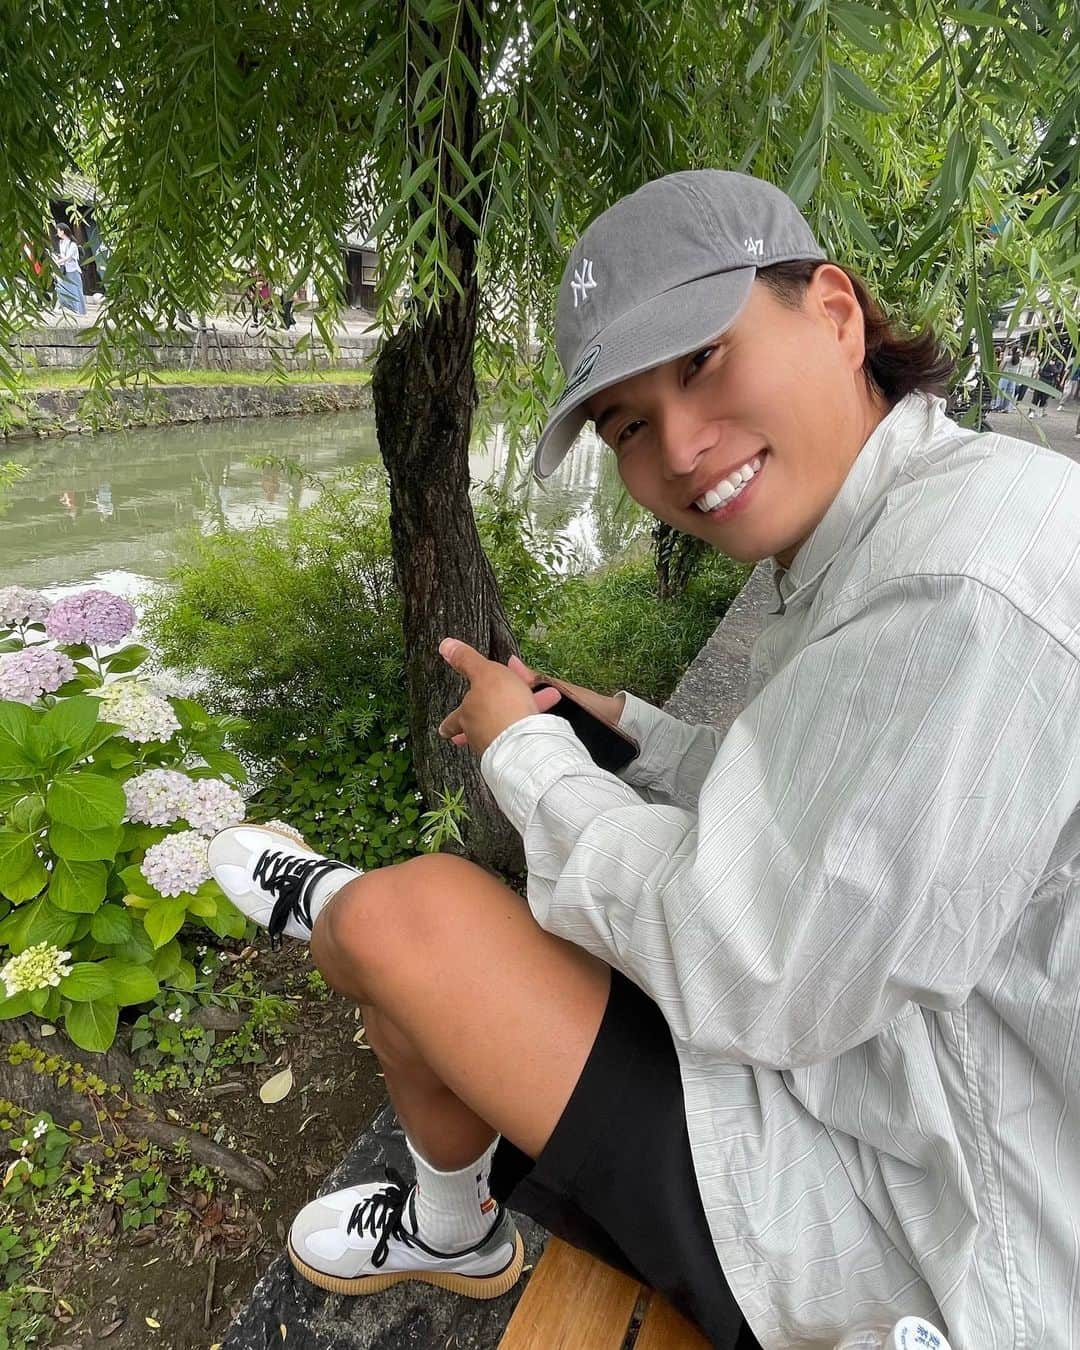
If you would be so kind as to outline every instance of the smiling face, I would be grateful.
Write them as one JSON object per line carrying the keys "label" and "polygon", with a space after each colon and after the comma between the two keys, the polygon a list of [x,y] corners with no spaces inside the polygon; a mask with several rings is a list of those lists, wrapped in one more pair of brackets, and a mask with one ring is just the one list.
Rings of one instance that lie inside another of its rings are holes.
{"label": "smiling face", "polygon": [[701,538],[735,559],[752,562],[773,555],[785,567],[828,510],[862,445],[889,409],[885,400],[871,390],[863,374],[864,317],[849,280],[841,269],[826,263],[815,271],[798,308],[789,308],[759,279],[738,318],[712,345],[618,383],[594,395],[585,407],[603,438],[616,454],[620,476],[634,499],[675,528]]}

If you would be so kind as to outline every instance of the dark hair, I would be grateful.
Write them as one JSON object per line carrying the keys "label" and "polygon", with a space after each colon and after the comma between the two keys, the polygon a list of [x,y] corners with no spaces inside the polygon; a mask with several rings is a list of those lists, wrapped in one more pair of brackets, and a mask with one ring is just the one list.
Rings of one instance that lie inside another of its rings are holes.
{"label": "dark hair", "polygon": [[[871,387],[893,403],[916,389],[944,396],[955,362],[931,328],[926,327],[914,334],[902,331],[883,311],[860,278],[839,264],[831,264],[839,267],[849,279],[864,316],[865,338],[864,374]],[[824,260],[810,259],[775,264],[758,270],[758,277],[782,303],[792,308],[800,307],[809,282]]]}

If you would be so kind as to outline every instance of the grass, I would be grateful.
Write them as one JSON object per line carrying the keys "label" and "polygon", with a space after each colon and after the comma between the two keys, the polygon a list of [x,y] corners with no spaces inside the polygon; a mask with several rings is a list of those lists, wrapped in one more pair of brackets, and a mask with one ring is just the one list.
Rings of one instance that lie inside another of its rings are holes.
{"label": "grass", "polygon": [[[282,383],[289,385],[348,384],[367,384],[372,375],[367,368],[350,367],[286,372],[282,378],[272,371],[173,370],[169,369],[154,371],[153,384],[216,386],[256,385]],[[41,369],[22,372],[18,385],[30,391],[89,387],[89,375],[80,370]]]}

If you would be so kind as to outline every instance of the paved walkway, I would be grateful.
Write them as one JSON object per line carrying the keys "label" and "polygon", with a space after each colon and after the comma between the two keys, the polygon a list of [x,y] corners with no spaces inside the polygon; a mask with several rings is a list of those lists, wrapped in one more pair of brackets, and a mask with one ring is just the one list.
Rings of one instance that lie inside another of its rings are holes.
{"label": "paved walkway", "polygon": [[1075,438],[1080,417],[1080,401],[1070,401],[1058,412],[1056,399],[1051,399],[1046,406],[1046,417],[1029,419],[1030,393],[1018,412],[988,413],[988,421],[993,431],[1054,448],[1080,463],[1080,439]]}

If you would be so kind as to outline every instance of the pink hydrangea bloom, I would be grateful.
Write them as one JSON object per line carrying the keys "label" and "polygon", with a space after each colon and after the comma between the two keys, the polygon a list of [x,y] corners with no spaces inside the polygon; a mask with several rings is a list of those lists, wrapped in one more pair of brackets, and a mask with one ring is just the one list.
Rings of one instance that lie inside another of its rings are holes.
{"label": "pink hydrangea bloom", "polygon": [[55,640],[70,643],[115,643],[128,635],[134,626],[136,618],[135,609],[122,597],[103,590],[91,589],[62,599],[54,604],[45,621],[46,634]]}
{"label": "pink hydrangea bloom", "polygon": [[50,609],[50,602],[39,591],[16,585],[0,588],[0,626],[11,627],[30,622],[39,622],[46,617]]}
{"label": "pink hydrangea bloom", "polygon": [[207,860],[208,840],[198,832],[189,830],[173,834],[147,849],[140,867],[145,878],[162,896],[171,897],[195,892],[211,876]]}
{"label": "pink hydrangea bloom", "polygon": [[124,782],[127,805],[127,820],[154,826],[170,825],[184,815],[193,784],[191,779],[184,773],[166,768],[152,768]]}
{"label": "pink hydrangea bloom", "polygon": [[230,825],[236,824],[244,819],[245,811],[244,800],[240,793],[221,780],[215,779],[200,779],[192,781],[188,798],[180,813],[193,828],[206,835],[211,835]]}
{"label": "pink hydrangea bloom", "polygon": [[76,674],[75,664],[65,655],[45,646],[34,646],[0,656],[0,699],[30,704],[41,695],[54,692]]}

